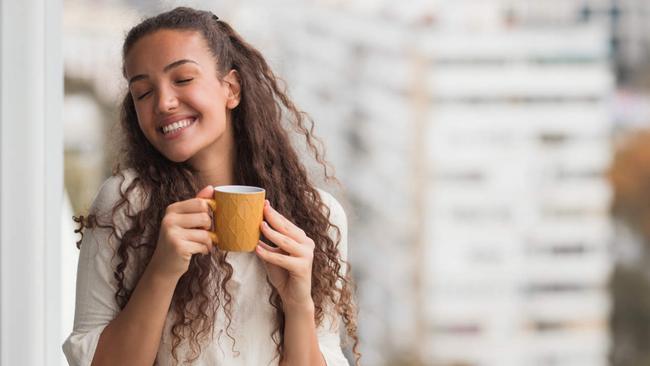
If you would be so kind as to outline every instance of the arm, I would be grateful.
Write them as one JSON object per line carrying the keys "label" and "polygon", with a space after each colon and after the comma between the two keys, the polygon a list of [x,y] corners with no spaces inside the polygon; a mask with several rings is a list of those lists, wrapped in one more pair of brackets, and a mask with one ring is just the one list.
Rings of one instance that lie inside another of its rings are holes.
{"label": "arm", "polygon": [[198,198],[175,203],[168,206],[162,222],[156,249],[150,262],[145,270],[125,308],[109,323],[101,334],[93,360],[92,366],[111,365],[150,365],[154,363],[168,312],[176,285],[181,276],[187,271],[191,257],[195,254],[209,254],[212,250],[212,243],[207,230],[201,230],[210,228],[211,220],[208,214],[208,204],[200,198],[211,198],[213,189],[209,186],[197,194]]}
{"label": "arm", "polygon": [[274,248],[260,241],[255,252],[262,258],[270,281],[277,290],[282,300],[285,317],[284,344],[284,351],[281,357],[281,366],[305,365],[316,366],[326,366],[318,345],[314,315],[314,305],[311,295],[311,273],[313,258],[314,242],[306,236],[304,232],[272,208],[267,200],[264,207],[264,216],[267,221],[262,222],[261,230],[264,236],[279,246]]}
{"label": "arm", "polygon": [[[317,329],[314,317],[314,305],[311,295],[311,276],[313,259],[314,243],[302,230],[278,213],[267,203],[264,209],[264,216],[270,225],[261,224],[263,235],[279,247],[273,248],[260,241],[256,251],[264,262],[270,282],[278,291],[283,303],[285,316],[284,351],[280,361],[283,366],[295,365],[332,366],[349,364],[342,353],[338,331],[338,316],[330,306],[322,324]],[[341,240],[338,248],[344,261],[347,256],[347,221],[342,206],[330,195],[325,193],[323,197],[331,210],[329,219],[341,229]]]}
{"label": "arm", "polygon": [[[207,204],[203,199],[192,199],[170,205],[161,226],[160,234],[155,252],[124,309],[120,310],[114,298],[117,288],[113,278],[112,259],[119,244],[109,228],[93,227],[84,231],[78,263],[74,329],[63,345],[63,350],[69,364],[73,366],[79,365],[126,364],[152,364],[158,349],[161,334],[177,280],[185,272],[193,253],[208,253],[212,245],[207,230],[200,230],[210,226]],[[105,220],[110,220],[113,207],[132,178],[133,174],[124,174],[123,180],[115,176],[108,179],[102,186],[94,201],[90,211]],[[123,233],[128,224],[125,210],[118,210],[113,218],[116,230]],[[128,284],[133,278],[130,268],[125,269],[125,279]],[[205,188],[197,197],[211,197],[211,189]],[[133,204],[140,198],[135,190],[128,200]],[[137,211],[137,204],[130,208]]]}
{"label": "arm", "polygon": [[285,318],[284,343],[284,353],[282,359],[282,366],[295,365],[327,366],[321,353],[316,332],[316,328],[314,318],[314,304],[312,303],[302,307],[284,308]]}
{"label": "arm", "polygon": [[[323,306],[324,317],[322,323],[317,326],[317,333],[320,349],[327,365],[330,366],[349,366],[349,362],[345,357],[342,350],[340,332],[342,323],[339,315],[335,309],[335,305],[328,300]],[[347,274],[348,244],[348,225],[347,216],[341,204],[330,194],[324,191],[319,191],[323,200],[327,205],[330,210],[329,215],[329,221],[339,229],[338,234],[332,226],[330,229],[329,235],[335,242],[340,238],[338,242],[338,251],[340,255],[341,263],[340,273],[343,277]],[[340,288],[344,284],[337,282],[336,286]]]}
{"label": "arm", "polygon": [[120,312],[118,316],[109,323],[101,334],[92,363],[93,366],[122,364],[137,365],[153,365],[156,356],[160,341],[164,324],[176,284],[175,280],[157,276],[149,267],[145,271],[125,308]]}
{"label": "arm", "polygon": [[[322,324],[315,328],[313,303],[303,309],[284,308],[285,318],[285,357],[288,365],[326,365],[330,366],[349,365],[342,352],[340,342],[338,314],[334,311],[331,303],[326,304],[324,309],[326,313]],[[342,261],[347,261],[347,218],[345,212],[339,202],[327,192],[320,191],[322,199],[330,209],[330,221],[339,228],[340,240],[338,246]],[[305,361],[294,363],[294,360],[300,360],[301,355],[289,355],[294,350],[308,350],[307,355],[303,355]],[[330,235],[335,241],[337,237],[336,232],[332,228]],[[346,271],[346,267],[344,264],[340,270],[343,275]]]}

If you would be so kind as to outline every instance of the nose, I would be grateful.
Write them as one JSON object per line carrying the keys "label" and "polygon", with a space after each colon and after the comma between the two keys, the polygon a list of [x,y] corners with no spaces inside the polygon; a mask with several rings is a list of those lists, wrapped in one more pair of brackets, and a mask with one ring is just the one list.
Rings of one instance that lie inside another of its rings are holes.
{"label": "nose", "polygon": [[158,112],[162,113],[166,113],[172,111],[178,107],[179,102],[177,97],[175,93],[171,88],[167,87],[160,87],[158,92],[157,107]]}

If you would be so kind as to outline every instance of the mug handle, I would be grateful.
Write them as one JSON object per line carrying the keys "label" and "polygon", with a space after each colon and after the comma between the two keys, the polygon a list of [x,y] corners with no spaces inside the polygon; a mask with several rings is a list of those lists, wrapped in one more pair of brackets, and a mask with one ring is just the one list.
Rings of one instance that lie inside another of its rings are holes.
{"label": "mug handle", "polygon": [[[207,202],[212,212],[213,224],[213,228],[214,226],[216,230],[214,219],[214,214],[216,210],[217,205],[216,200],[203,198],[203,200]],[[209,235],[211,239],[212,243],[216,245],[219,242],[218,237],[215,231],[209,230]]]}

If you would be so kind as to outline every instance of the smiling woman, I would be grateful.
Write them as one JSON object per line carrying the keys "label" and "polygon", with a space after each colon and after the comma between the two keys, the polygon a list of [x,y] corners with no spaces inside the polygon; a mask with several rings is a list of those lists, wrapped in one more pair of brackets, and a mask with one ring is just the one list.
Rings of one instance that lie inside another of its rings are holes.
{"label": "smiling woman", "polygon": [[[209,162],[208,156],[218,156],[232,164],[233,153],[232,149],[233,135],[230,112],[240,103],[240,86],[236,70],[231,70],[222,77],[218,75],[214,57],[210,52],[206,39],[198,31],[159,30],[136,41],[125,57],[124,73],[129,82],[130,93],[133,97],[140,128],[151,144],[168,159],[175,162],[189,161],[196,169],[207,170],[190,162],[193,161]],[[150,57],[156,53],[159,57]]]}
{"label": "smiling woman", "polygon": [[[285,115],[304,136],[317,161],[326,166],[303,115],[278,86],[276,78],[260,53],[244,41],[230,26],[209,12],[180,8],[148,19],[131,29],[123,44],[123,72],[130,85],[122,104],[121,123],[125,139],[124,154],[113,176],[104,184],[94,202],[89,217],[78,217],[82,232],[74,330],[63,346],[70,364],[97,365],[144,364],[168,365],[187,362],[197,365],[348,365],[340,347],[339,328],[342,322],[354,343],[353,349],[358,363],[355,309],[347,267],[347,220],[339,203],[332,196],[313,186],[282,124]],[[215,248],[210,238],[211,219],[206,199],[212,197],[214,186],[241,185],[261,187],[267,192],[260,229],[266,241],[260,241],[253,252],[229,252]]]}

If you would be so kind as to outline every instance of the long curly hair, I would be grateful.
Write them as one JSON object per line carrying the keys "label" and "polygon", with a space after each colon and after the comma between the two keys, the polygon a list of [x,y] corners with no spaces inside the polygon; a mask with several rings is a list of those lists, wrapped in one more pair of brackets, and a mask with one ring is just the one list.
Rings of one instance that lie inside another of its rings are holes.
{"label": "long curly hair", "polygon": [[[241,102],[232,112],[237,161],[235,175],[236,184],[251,185],[266,188],[267,198],[276,209],[303,229],[315,243],[311,293],[315,306],[315,324],[321,324],[327,312],[333,312],[343,320],[348,338],[353,341],[352,349],[357,366],[359,362],[356,309],[353,299],[353,290],[348,263],[343,261],[338,250],[341,237],[339,228],[329,221],[329,210],[311,182],[306,169],[292,145],[284,123],[288,123],[305,138],[309,150],[323,169],[326,179],[332,179],[320,148],[320,142],[313,134],[314,123],[305,113],[297,109],[259,51],[249,44],[225,22],[210,12],[181,7],[144,20],[129,31],[123,45],[123,61],[138,39],[162,29],[200,32],[205,39],[216,61],[219,79],[233,68],[239,73],[241,85]],[[120,158],[113,174],[122,174],[123,169],[132,169],[137,174],[124,190],[120,190],[121,197],[114,205],[110,222],[101,222],[94,213],[74,218],[81,226],[75,231],[83,235],[83,228],[97,226],[111,229],[119,244],[116,249],[114,275],[117,285],[115,299],[121,310],[125,307],[137,282],[150,260],[156,247],[161,221],[168,204],[194,197],[199,188],[196,171],[187,163],[175,163],[164,157],[147,139],[139,127],[132,95],[127,91],[121,105],[120,121],[123,139]],[[234,340],[228,331],[232,320],[232,296],[226,288],[234,270],[226,260],[227,252],[218,251],[212,256],[193,255],[187,271],[179,280],[174,293],[170,310],[173,314],[172,337],[172,356],[178,364],[178,347],[183,341],[188,343],[190,353],[184,361],[191,362],[198,358],[205,341],[212,332],[217,311],[222,306],[227,318],[226,333]],[[283,352],[285,320],[280,296],[271,285],[270,303],[276,310],[276,328],[270,336],[275,343],[280,359]],[[133,213],[128,196],[140,191],[144,208]],[[115,216],[121,210],[127,211],[128,227],[118,231]],[[134,270],[135,282],[128,281],[124,271]],[[332,239],[329,232],[337,233]]]}

